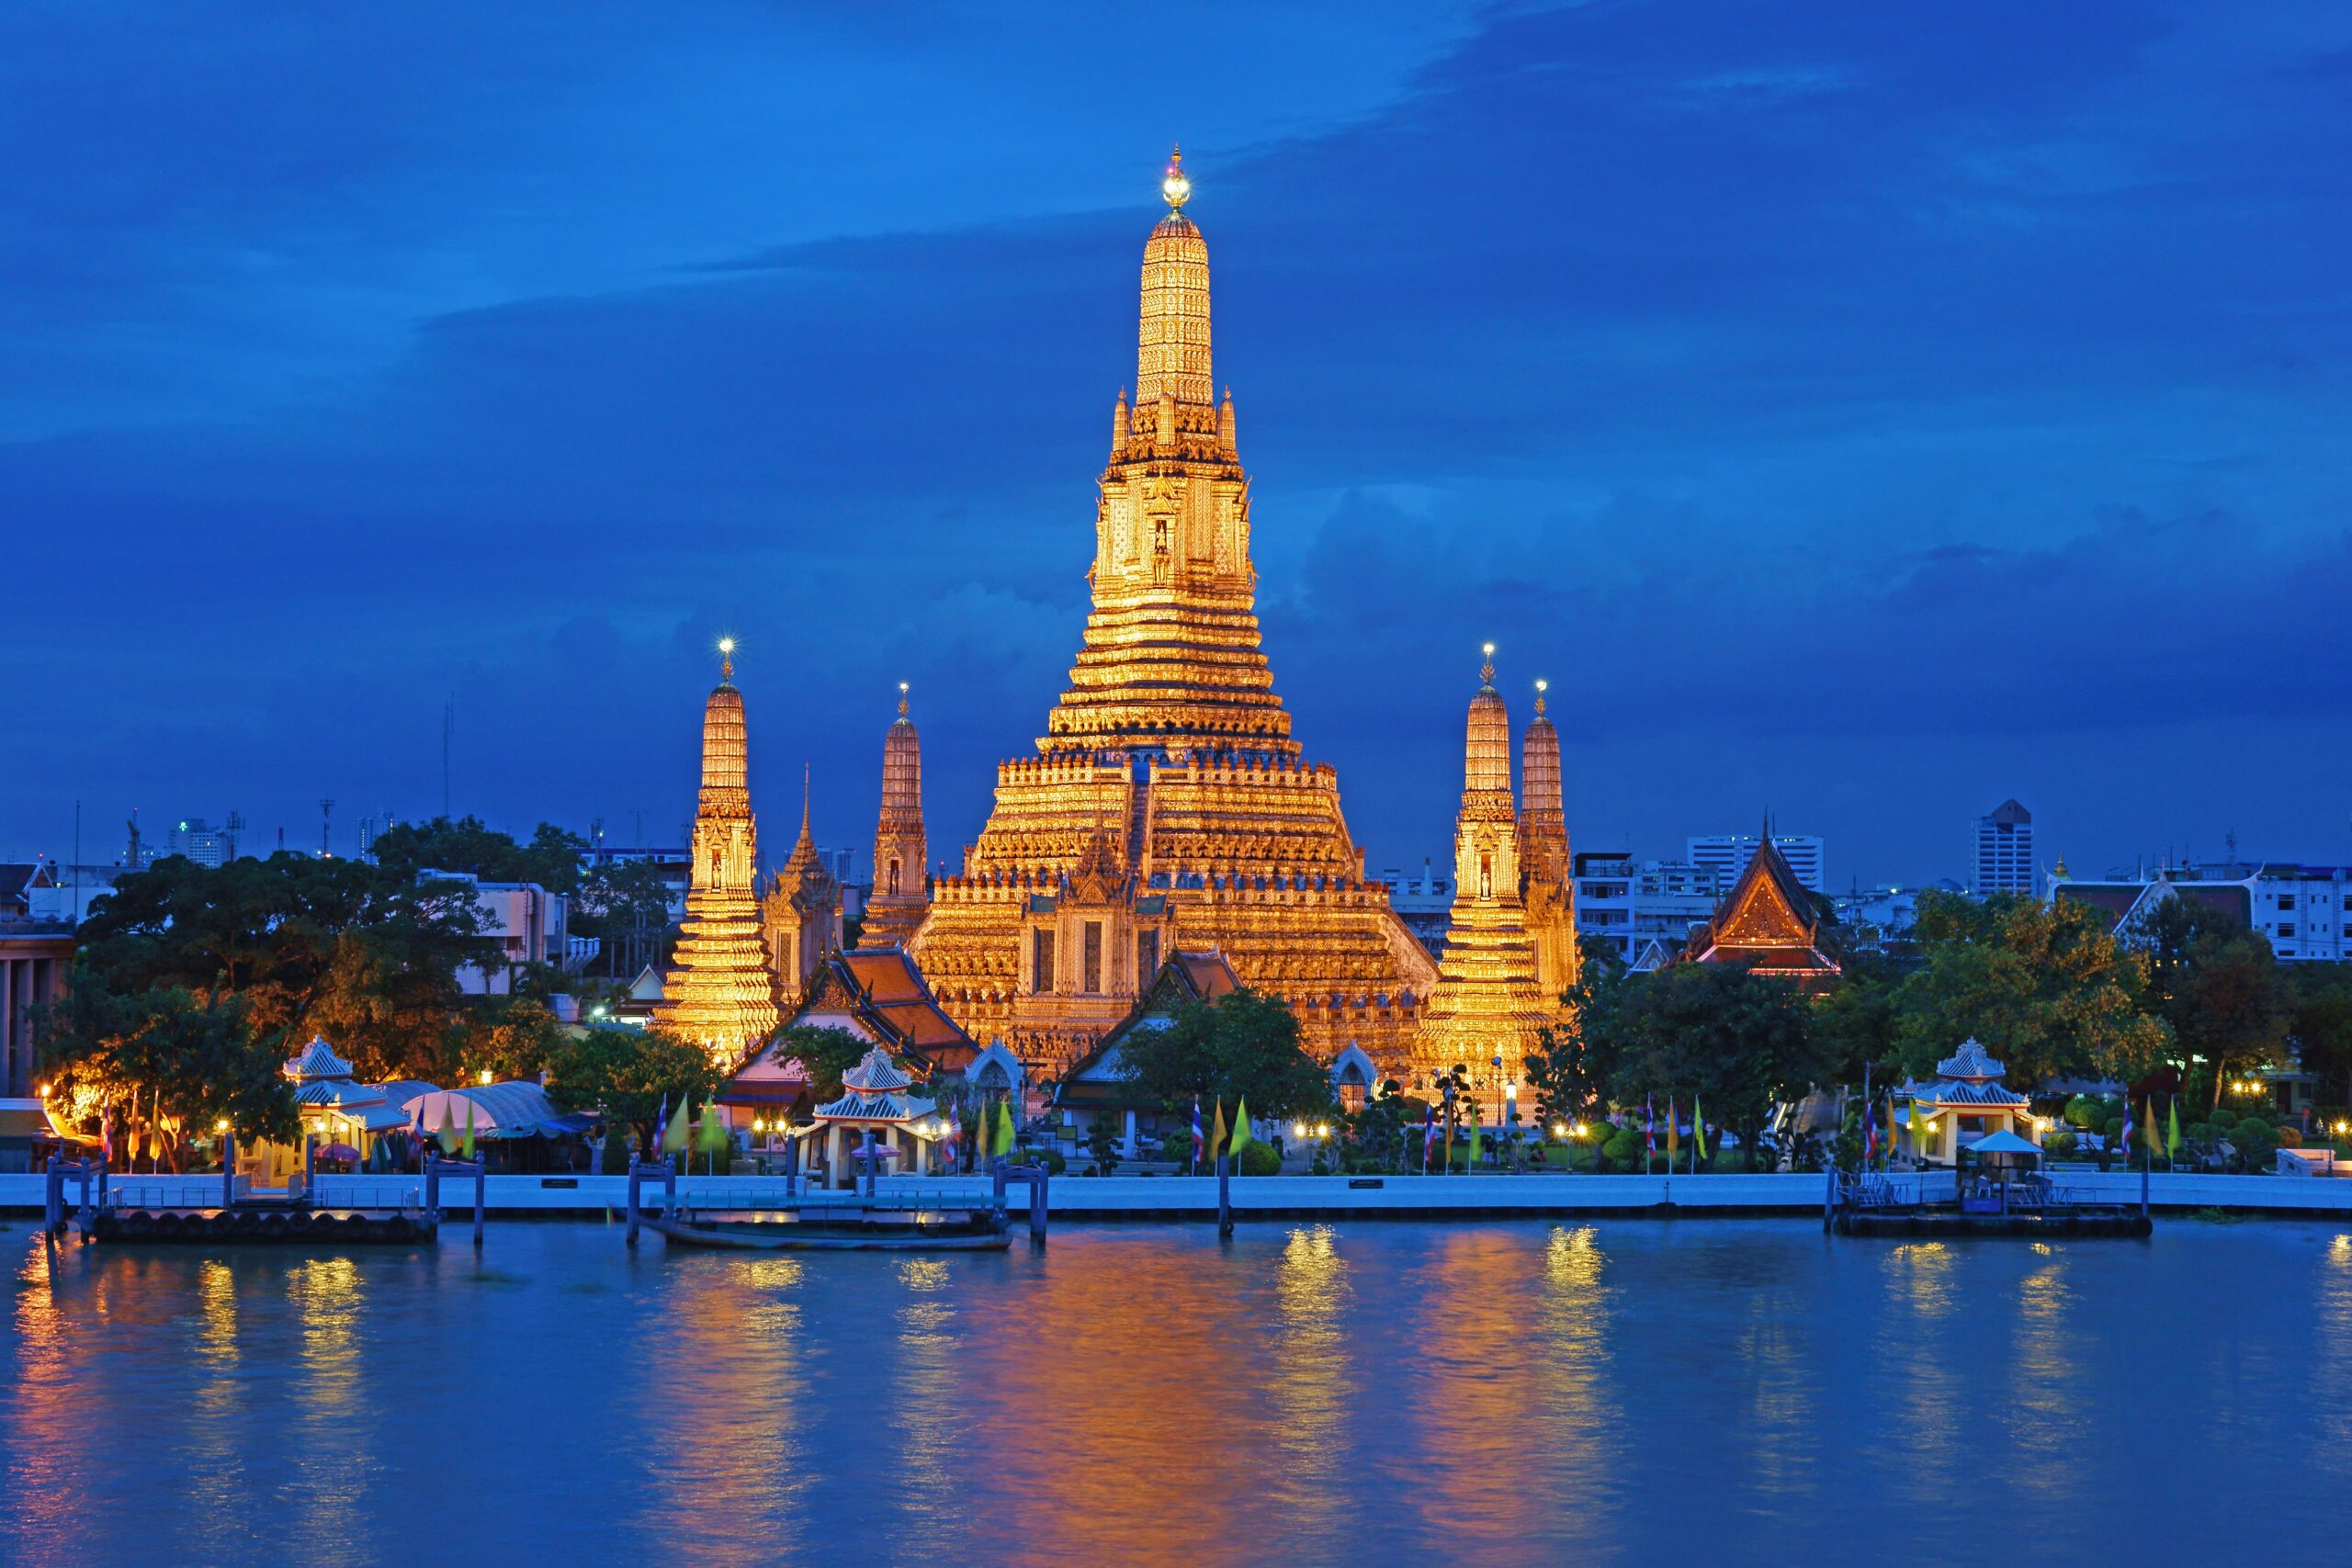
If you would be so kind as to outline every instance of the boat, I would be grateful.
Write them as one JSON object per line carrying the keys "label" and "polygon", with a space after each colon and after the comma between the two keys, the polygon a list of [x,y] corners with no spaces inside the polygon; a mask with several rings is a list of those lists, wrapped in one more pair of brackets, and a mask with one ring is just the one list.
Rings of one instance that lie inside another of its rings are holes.
{"label": "boat", "polygon": [[983,1251],[1009,1249],[1012,1229],[1006,1213],[991,1209],[941,1213],[900,1212],[883,1218],[869,1211],[816,1218],[769,1220],[709,1219],[688,1214],[644,1213],[638,1223],[677,1244],[727,1249],[783,1250],[877,1250]]}

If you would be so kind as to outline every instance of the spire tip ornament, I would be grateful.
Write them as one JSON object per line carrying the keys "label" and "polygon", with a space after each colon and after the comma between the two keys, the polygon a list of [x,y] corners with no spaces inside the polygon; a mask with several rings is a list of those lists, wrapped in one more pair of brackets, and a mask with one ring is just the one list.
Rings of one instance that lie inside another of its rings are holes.
{"label": "spire tip ornament", "polygon": [[902,680],[898,683],[900,695],[898,706],[898,713],[904,717],[909,712],[908,695],[910,689],[910,683]]}
{"label": "spire tip ornament", "polygon": [[731,680],[732,670],[731,656],[735,647],[735,640],[730,637],[719,638],[717,646],[722,656],[722,680]]}
{"label": "spire tip ornament", "polygon": [[1490,687],[1493,682],[1495,673],[1492,660],[1496,646],[1491,642],[1486,642],[1482,647],[1484,660],[1481,671],[1481,680],[1484,684]]}
{"label": "spire tip ornament", "polygon": [[1181,147],[1172,145],[1170,158],[1163,173],[1161,194],[1169,206],[1170,217],[1179,217],[1191,194],[1190,184],[1182,168]]}
{"label": "spire tip ornament", "polygon": [[1536,692],[1535,713],[1540,716],[1545,712],[1545,699],[1544,694],[1548,689],[1548,681],[1539,677],[1534,682]]}

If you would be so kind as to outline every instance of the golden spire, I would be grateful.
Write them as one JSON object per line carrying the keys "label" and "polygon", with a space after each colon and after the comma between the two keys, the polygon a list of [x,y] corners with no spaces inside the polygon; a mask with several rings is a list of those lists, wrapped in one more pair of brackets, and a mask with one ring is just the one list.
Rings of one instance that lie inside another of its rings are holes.
{"label": "golden spire", "polygon": [[735,644],[731,637],[720,638],[717,646],[722,656],[722,681],[731,681],[732,669],[731,656]]}
{"label": "golden spire", "polygon": [[1486,661],[1481,671],[1482,684],[1470,704],[1465,745],[1464,794],[1500,794],[1507,801],[1510,788],[1510,739],[1507,709],[1494,686],[1493,643],[1484,645]]}
{"label": "golden spire", "polygon": [[1181,147],[1172,145],[1170,158],[1164,171],[1160,188],[1164,199],[1168,202],[1171,218],[1180,215],[1191,194],[1190,183],[1182,169]]}
{"label": "golden spire", "polygon": [[1142,271],[1137,374],[1133,402],[1138,410],[1160,403],[1165,393],[1185,407],[1214,411],[1208,258],[1202,231],[1179,210],[1191,192],[1177,158],[1171,160],[1162,191],[1170,202],[1170,214],[1159,221],[1146,243]]}
{"label": "golden spire", "polygon": [[811,840],[809,799],[811,764],[804,761],[804,789],[803,812],[799,838],[801,842],[806,843]]}

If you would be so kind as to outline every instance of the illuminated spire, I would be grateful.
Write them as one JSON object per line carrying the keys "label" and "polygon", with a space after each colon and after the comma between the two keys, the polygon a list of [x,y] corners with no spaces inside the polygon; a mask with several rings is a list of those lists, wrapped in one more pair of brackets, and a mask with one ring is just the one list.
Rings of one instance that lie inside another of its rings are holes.
{"label": "illuminated spire", "polygon": [[1507,810],[1511,785],[1508,712],[1494,686],[1493,643],[1484,645],[1486,661],[1480,672],[1482,684],[1470,704],[1466,731],[1464,788],[1465,795],[1500,795]]}
{"label": "illuminated spire", "polygon": [[1158,404],[1164,389],[1172,393],[1177,403],[1210,410],[1215,404],[1211,360],[1209,276],[1206,245],[1197,226],[1180,212],[1192,189],[1173,160],[1162,190],[1170,201],[1170,215],[1158,222],[1148,242],[1143,264],[1136,403],[1139,409]]}
{"label": "illuminated spire", "polygon": [[886,733],[880,808],[874,844],[874,885],[860,933],[860,947],[904,946],[911,938],[930,908],[925,873],[926,840],[922,815],[920,739],[909,714],[908,683],[901,682],[898,715]]}
{"label": "illuminated spire", "polygon": [[1163,172],[1160,193],[1168,203],[1170,217],[1179,217],[1191,194],[1190,182],[1182,172],[1181,147],[1172,145],[1170,158]]}

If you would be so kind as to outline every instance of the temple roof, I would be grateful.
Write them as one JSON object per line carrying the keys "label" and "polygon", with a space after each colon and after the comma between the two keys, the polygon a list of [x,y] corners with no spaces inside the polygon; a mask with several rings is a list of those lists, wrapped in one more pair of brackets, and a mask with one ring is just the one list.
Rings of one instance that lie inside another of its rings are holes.
{"label": "temple roof", "polygon": [[931,1071],[960,1072],[978,1053],[978,1043],[939,1007],[925,978],[905,949],[892,947],[829,953],[811,979],[808,996],[792,1022],[820,1013],[846,1013],[871,1035],[899,1051],[918,1055]]}
{"label": "temple roof", "polygon": [[296,1055],[287,1060],[282,1068],[284,1076],[300,1081],[349,1079],[354,1066],[337,1054],[322,1036],[314,1035],[313,1039]]}
{"label": "temple roof", "polygon": [[1239,981],[1221,953],[1212,950],[1176,953],[1165,960],[1129,1013],[1064,1072],[1055,1092],[1055,1104],[1141,1105],[1129,1091],[1119,1067],[1119,1045],[1139,1029],[1165,1029],[1178,1008],[1192,1001],[1213,1001],[1241,988]]}
{"label": "temple roof", "polygon": [[1684,961],[1704,963],[1749,962],[1755,973],[1790,977],[1837,976],[1840,966],[1816,944],[1820,916],[1809,896],[1766,830],[1749,863],[1710,920],[1693,929]]}

